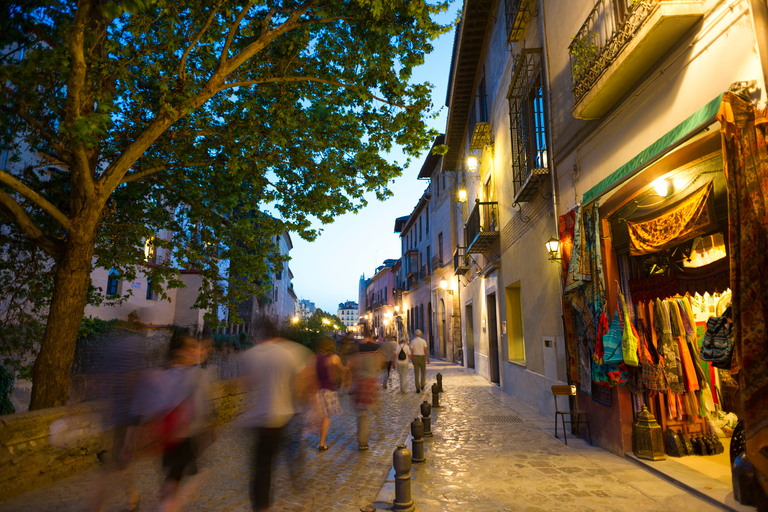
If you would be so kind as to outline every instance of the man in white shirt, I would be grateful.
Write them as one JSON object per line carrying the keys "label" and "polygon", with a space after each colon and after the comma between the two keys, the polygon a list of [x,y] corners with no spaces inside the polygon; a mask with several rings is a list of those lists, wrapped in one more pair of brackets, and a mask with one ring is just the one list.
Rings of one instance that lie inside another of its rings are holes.
{"label": "man in white shirt", "polygon": [[429,358],[428,349],[426,341],[422,338],[422,331],[417,329],[415,332],[415,336],[410,343],[410,347],[412,354],[412,359],[414,370],[416,393],[420,393],[426,384],[426,366],[429,362]]}

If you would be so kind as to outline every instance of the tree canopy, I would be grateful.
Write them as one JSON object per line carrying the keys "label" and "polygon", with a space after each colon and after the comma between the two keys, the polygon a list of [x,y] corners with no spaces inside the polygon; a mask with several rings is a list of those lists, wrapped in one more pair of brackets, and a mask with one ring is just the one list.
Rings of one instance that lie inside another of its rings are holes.
{"label": "tree canopy", "polygon": [[[335,216],[362,208],[369,192],[381,199],[390,194],[387,185],[408,162],[392,163],[383,156],[397,146],[412,157],[427,149],[434,135],[424,121],[433,114],[428,83],[411,83],[413,70],[432,49],[431,41],[450,28],[435,21],[448,2],[415,0],[226,0],[177,2],[166,0],[34,0],[4,3],[0,24],[0,143],[4,158],[0,178],[0,283],[16,310],[3,318],[17,328],[36,315],[47,315],[42,344],[35,364],[32,409],[63,404],[78,328],[86,301],[103,301],[103,293],[89,285],[92,266],[118,269],[129,278],[138,270],[149,275],[155,288],[182,286],[178,278],[181,268],[195,268],[205,276],[197,306],[233,305],[249,295],[261,295],[280,259],[271,240],[285,228],[310,241],[318,234],[313,222],[330,223]],[[160,265],[147,266],[143,247],[148,239],[171,256]],[[228,260],[239,279],[221,273],[220,260]],[[21,329],[21,338],[34,332]]]}

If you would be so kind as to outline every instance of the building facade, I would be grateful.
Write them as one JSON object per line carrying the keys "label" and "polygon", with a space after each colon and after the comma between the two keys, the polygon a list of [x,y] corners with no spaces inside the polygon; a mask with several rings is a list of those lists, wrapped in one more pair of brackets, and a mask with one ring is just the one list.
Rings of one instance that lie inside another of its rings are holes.
{"label": "building facade", "polygon": [[366,327],[369,334],[376,337],[387,336],[393,336],[395,332],[395,303],[394,299],[395,277],[393,269],[399,261],[392,259],[387,259],[376,270],[366,287]]}
{"label": "building facade", "polygon": [[[545,41],[538,18],[532,21],[533,2],[467,0],[456,34],[446,103],[449,109],[445,143],[449,151],[443,156],[441,172],[455,182],[458,189],[455,197],[457,241],[454,262],[458,308],[460,313],[464,364],[501,388],[547,415],[554,413],[550,386],[568,380],[557,268],[548,259],[544,243],[557,232],[554,214],[546,112],[548,93],[541,55]],[[509,9],[527,9],[525,23],[509,21]]]}
{"label": "building facade", "polygon": [[340,303],[337,310],[337,315],[348,330],[353,327],[357,327],[359,320],[359,316],[358,303],[351,301],[345,301],[347,302]]}

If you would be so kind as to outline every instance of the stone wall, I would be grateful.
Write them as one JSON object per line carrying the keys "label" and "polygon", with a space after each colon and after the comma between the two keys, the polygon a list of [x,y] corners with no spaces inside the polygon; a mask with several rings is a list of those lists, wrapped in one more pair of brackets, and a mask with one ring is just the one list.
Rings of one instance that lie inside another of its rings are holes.
{"label": "stone wall", "polygon": [[[0,496],[7,498],[41,487],[91,467],[99,463],[99,455],[109,451],[112,444],[112,431],[102,428],[102,416],[107,404],[101,400],[60,407],[10,415],[0,416]],[[239,379],[216,381],[211,387],[211,398],[217,411],[216,425],[225,424],[243,412],[247,395]],[[147,447],[151,440],[145,430],[136,442],[139,447]]]}

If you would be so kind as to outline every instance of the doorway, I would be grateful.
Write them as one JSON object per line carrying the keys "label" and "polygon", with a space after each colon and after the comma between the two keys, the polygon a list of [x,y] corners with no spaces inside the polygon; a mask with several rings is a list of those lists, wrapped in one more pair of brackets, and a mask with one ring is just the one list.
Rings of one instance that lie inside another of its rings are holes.
{"label": "doorway", "polygon": [[475,369],[475,360],[474,355],[475,351],[474,347],[473,314],[473,309],[471,303],[465,306],[466,324],[466,337],[467,343],[466,354],[467,368]]}
{"label": "doorway", "polygon": [[433,311],[432,307],[431,302],[429,302],[427,315],[428,319],[428,344],[430,352],[430,357],[437,357],[436,343],[433,331]]}
{"label": "doorway", "polygon": [[493,383],[500,384],[499,365],[500,364],[499,357],[497,325],[496,293],[487,295],[488,323],[487,321],[489,346],[489,380]]}
{"label": "doorway", "polygon": [[447,344],[446,337],[447,339],[446,320],[446,311],[445,304],[443,299],[441,299],[439,308],[439,320],[438,318],[439,326],[439,339],[441,355],[443,357],[447,360],[449,360],[447,353]]}

